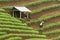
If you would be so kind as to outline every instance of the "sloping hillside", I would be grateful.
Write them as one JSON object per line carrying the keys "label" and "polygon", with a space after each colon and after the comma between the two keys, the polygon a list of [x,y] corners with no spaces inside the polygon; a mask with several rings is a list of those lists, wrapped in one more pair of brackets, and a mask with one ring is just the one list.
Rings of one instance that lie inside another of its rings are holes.
{"label": "sloping hillside", "polygon": [[[16,40],[20,40],[21,39],[21,40],[28,39],[28,38],[44,38],[47,37],[45,35],[39,35],[39,32],[35,30],[33,30],[33,28],[29,27],[27,25],[26,23],[23,23],[17,19],[15,18],[10,16],[8,13],[6,13],[3,11],[1,10],[1,12],[0,12],[0,40],[14,40],[14,39]],[[4,10],[4,9],[3,9]],[[16,39],[15,38],[16,38]]]}
{"label": "sloping hillside", "polygon": [[[1,9],[0,10],[0,33],[1,37],[0,35],[0,40],[60,40],[60,0],[20,0],[16,1],[8,1],[10,2],[6,1],[5,2],[5,6],[4,4],[2,0],[1,5],[0,7],[5,7]],[[27,23],[21,23],[23,22],[11,16],[9,16],[11,15],[6,12],[9,11],[13,6],[21,6],[22,5],[28,8],[32,11],[30,14],[31,19],[30,20],[30,21],[25,22]],[[43,28],[39,28],[39,23],[42,21],[44,21],[44,25]],[[8,7],[8,9],[6,6],[12,6],[12,7]],[[39,30],[42,30],[42,35],[41,32]],[[8,3],[8,4],[7,5],[7,3]],[[27,5],[27,3],[28,3],[28,4]],[[4,11],[4,9],[5,9],[5,10]]]}

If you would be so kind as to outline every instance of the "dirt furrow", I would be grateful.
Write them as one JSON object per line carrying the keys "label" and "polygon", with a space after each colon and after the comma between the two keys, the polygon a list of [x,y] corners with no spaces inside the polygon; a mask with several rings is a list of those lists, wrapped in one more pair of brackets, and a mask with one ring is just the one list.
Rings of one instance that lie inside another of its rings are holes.
{"label": "dirt furrow", "polygon": [[60,21],[60,17],[55,17],[55,18],[45,21],[45,25],[47,25],[51,23],[55,23]]}
{"label": "dirt furrow", "polygon": [[50,28],[46,30],[43,30],[43,32],[50,32],[51,31],[60,29],[60,26],[55,26],[54,28]]}
{"label": "dirt furrow", "polygon": [[53,8],[51,9],[50,9],[37,13],[30,16],[32,21],[33,20],[34,20],[39,18],[43,16],[44,16],[44,17],[48,15],[53,14],[60,11],[60,8]]}
{"label": "dirt furrow", "polygon": [[[44,25],[47,25],[52,23],[59,22],[60,21],[60,17],[58,17],[45,21]],[[29,25],[31,27],[35,28],[39,28],[39,26],[40,22],[36,23]]]}
{"label": "dirt furrow", "polygon": [[[56,9],[51,9],[44,12],[39,13],[33,16],[32,14],[32,17],[31,15],[32,19],[37,19],[41,17],[49,16],[57,12],[60,12],[60,8],[54,8]],[[45,25],[49,24],[50,23],[56,22],[60,21],[60,17],[56,17],[58,18],[54,18],[50,20],[45,21]],[[39,24],[40,22],[32,24],[29,25],[29,26],[34,28],[38,28],[39,26]]]}
{"label": "dirt furrow", "polygon": [[20,1],[8,2],[0,2],[0,8],[8,6],[19,6],[23,4],[28,4],[26,3],[37,1],[35,0],[20,0]]}
{"label": "dirt furrow", "polygon": [[35,10],[35,9],[44,7],[56,4],[60,4],[60,2],[57,2],[53,1],[55,2],[51,1],[53,2],[48,2],[37,5],[29,7],[27,7],[31,10]]}
{"label": "dirt furrow", "polygon": [[48,34],[46,38],[49,39],[54,38],[60,36],[60,33],[55,33],[57,34],[50,34],[49,36]]}

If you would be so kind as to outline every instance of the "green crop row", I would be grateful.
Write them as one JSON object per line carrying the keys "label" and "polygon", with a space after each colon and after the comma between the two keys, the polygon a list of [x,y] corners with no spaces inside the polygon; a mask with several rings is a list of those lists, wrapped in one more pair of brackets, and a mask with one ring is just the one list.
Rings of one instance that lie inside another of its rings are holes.
{"label": "green crop row", "polygon": [[[38,0],[40,1],[33,2],[26,4],[25,4],[21,6],[29,7],[37,5],[48,2],[54,1],[56,0]],[[2,8],[6,10],[10,10],[14,7],[12,6],[8,6],[6,7]]]}
{"label": "green crop row", "polygon": [[56,17],[60,17],[60,13],[56,13],[50,16],[42,17],[36,20],[32,20],[26,23],[29,24],[40,22],[44,20],[45,21],[49,20]]}
{"label": "green crop row", "polygon": [[[22,6],[29,7],[41,4],[47,2],[51,2],[53,0],[38,0],[40,1],[33,2],[26,4],[25,4]],[[12,6],[8,6],[6,7],[2,8],[6,10],[10,10],[14,7]]]}
{"label": "green crop row", "polygon": [[60,40],[60,36],[56,37],[51,39],[52,40]]}
{"label": "green crop row", "polygon": [[2,14],[4,13],[0,13],[0,16],[2,16],[5,17],[3,16],[14,18],[12,17],[9,15],[6,14],[8,13]]}
{"label": "green crop row", "polygon": [[57,23],[54,23],[47,25],[42,28],[42,30],[46,30],[52,28],[59,26],[60,26],[60,22],[55,22]]}
{"label": "green crop row", "polygon": [[58,30],[55,30],[47,32],[44,32],[41,34],[45,35],[56,34],[58,34],[59,33],[60,35],[60,29],[56,29]]}
{"label": "green crop row", "polygon": [[0,32],[0,35],[6,35],[8,33],[4,32]]}
{"label": "green crop row", "polygon": [[18,0],[0,0],[0,2],[7,2],[16,1],[20,1]]}
{"label": "green crop row", "polygon": [[[6,14],[5,13],[2,13],[0,11],[1,17],[4,17],[2,19],[6,19],[10,21],[11,20],[11,21],[22,22],[13,17],[12,17],[6,13]],[[5,15],[4,15],[5,14]],[[7,16],[6,15],[7,15]],[[6,16],[6,17],[5,16]],[[10,18],[10,19],[9,19]]]}
{"label": "green crop row", "polygon": [[0,39],[2,39],[12,37],[26,37],[37,38],[45,38],[46,36],[45,35],[41,35],[31,34],[9,34],[1,36],[0,35]]}
{"label": "green crop row", "polygon": [[3,9],[0,9],[0,12],[7,12]]}
{"label": "green crop row", "polygon": [[5,40],[22,40],[22,38],[20,37],[12,37],[8,39]]}
{"label": "green crop row", "polygon": [[0,15],[1,18],[5,18],[16,19],[12,17],[7,15]]}
{"label": "green crop row", "polygon": [[0,18],[0,20],[5,21],[9,21],[17,23],[15,22],[20,23],[22,22],[17,20],[5,18]]}
{"label": "green crop row", "polygon": [[53,5],[41,8],[39,8],[35,10],[32,11],[31,14],[34,14],[45,11],[46,10],[53,8],[58,8],[59,7],[60,9],[60,4],[55,4]]}
{"label": "green crop row", "polygon": [[15,32],[20,33],[31,33],[38,34],[38,31],[32,30],[21,30],[23,29],[19,30],[21,29],[16,29],[12,28],[14,29],[6,28],[0,28],[0,31],[5,31],[15,33],[13,32],[17,33]]}
{"label": "green crop row", "polygon": [[3,24],[7,24],[19,26],[27,26],[27,24],[25,23],[19,23],[15,22],[7,21],[0,20],[0,23]]}
{"label": "green crop row", "polygon": [[6,21],[8,22],[4,21],[0,21],[0,24],[4,25],[3,24],[7,25],[11,25],[20,26],[27,26],[27,24],[22,23],[18,23],[10,22]]}
{"label": "green crop row", "polygon": [[1,15],[12,16],[10,14],[2,12],[0,12],[0,16]]}
{"label": "green crop row", "polygon": [[24,26],[20,26],[10,25],[4,25],[0,24],[0,28],[10,28],[21,29],[32,30],[34,28]]}
{"label": "green crop row", "polygon": [[28,40],[49,40],[49,39],[37,38],[33,38],[29,39],[25,39]]}
{"label": "green crop row", "polygon": [[53,1],[51,0],[37,0],[39,1],[29,3],[27,4],[22,5],[28,7],[29,7],[38,5],[44,3]]}
{"label": "green crop row", "polygon": [[12,9],[14,7],[12,6],[6,6],[8,7],[4,7],[1,9],[7,10],[7,11]]}

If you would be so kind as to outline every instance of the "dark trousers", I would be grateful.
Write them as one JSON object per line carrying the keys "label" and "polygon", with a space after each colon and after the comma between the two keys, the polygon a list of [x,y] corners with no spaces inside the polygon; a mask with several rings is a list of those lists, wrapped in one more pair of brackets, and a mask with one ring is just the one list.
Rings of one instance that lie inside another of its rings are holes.
{"label": "dark trousers", "polygon": [[43,30],[41,28],[43,28],[43,25],[41,25],[39,30],[39,33],[42,34]]}

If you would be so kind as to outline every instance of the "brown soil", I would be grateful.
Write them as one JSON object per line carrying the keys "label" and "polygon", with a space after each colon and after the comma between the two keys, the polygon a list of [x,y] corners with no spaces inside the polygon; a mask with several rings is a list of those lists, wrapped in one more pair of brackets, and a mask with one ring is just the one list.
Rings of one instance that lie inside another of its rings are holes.
{"label": "brown soil", "polygon": [[[55,8],[57,9],[51,9],[47,11],[39,13],[35,15],[33,15],[35,16],[31,18],[34,19],[32,18],[37,19],[41,16],[42,17],[49,16],[55,13],[60,11],[60,8]],[[45,21],[45,25],[49,23],[56,22],[60,20],[60,17],[58,17],[56,18],[58,19],[54,18],[50,20]],[[35,28],[39,28],[39,23],[41,22],[37,23],[31,24],[28,26]],[[55,21],[55,19],[56,19],[56,20]]]}
{"label": "brown soil", "polygon": [[60,8],[51,8],[53,9],[49,9],[39,13],[34,14],[30,16],[32,21],[33,20],[34,20],[44,16],[44,17],[48,15],[53,14],[60,11]]}
{"label": "brown soil", "polygon": [[47,39],[54,38],[60,36],[60,33],[56,34],[47,35]]}
{"label": "brown soil", "polygon": [[45,30],[42,31],[44,32],[50,32],[51,31],[60,29],[60,26],[58,26]]}
{"label": "brown soil", "polygon": [[30,2],[37,1],[35,0],[22,0],[15,2],[16,1],[12,2],[0,2],[0,8],[8,6],[18,6],[19,4],[19,6],[23,4],[26,4]]}
{"label": "brown soil", "polygon": [[60,22],[60,16],[58,17],[56,17],[49,20],[45,21],[45,25],[52,23],[59,22]]}
{"label": "brown soil", "polygon": [[27,7],[31,10],[35,10],[35,9],[44,7],[49,6],[55,4],[60,4],[60,2],[47,2],[45,3],[44,3],[37,5],[29,7]]}

